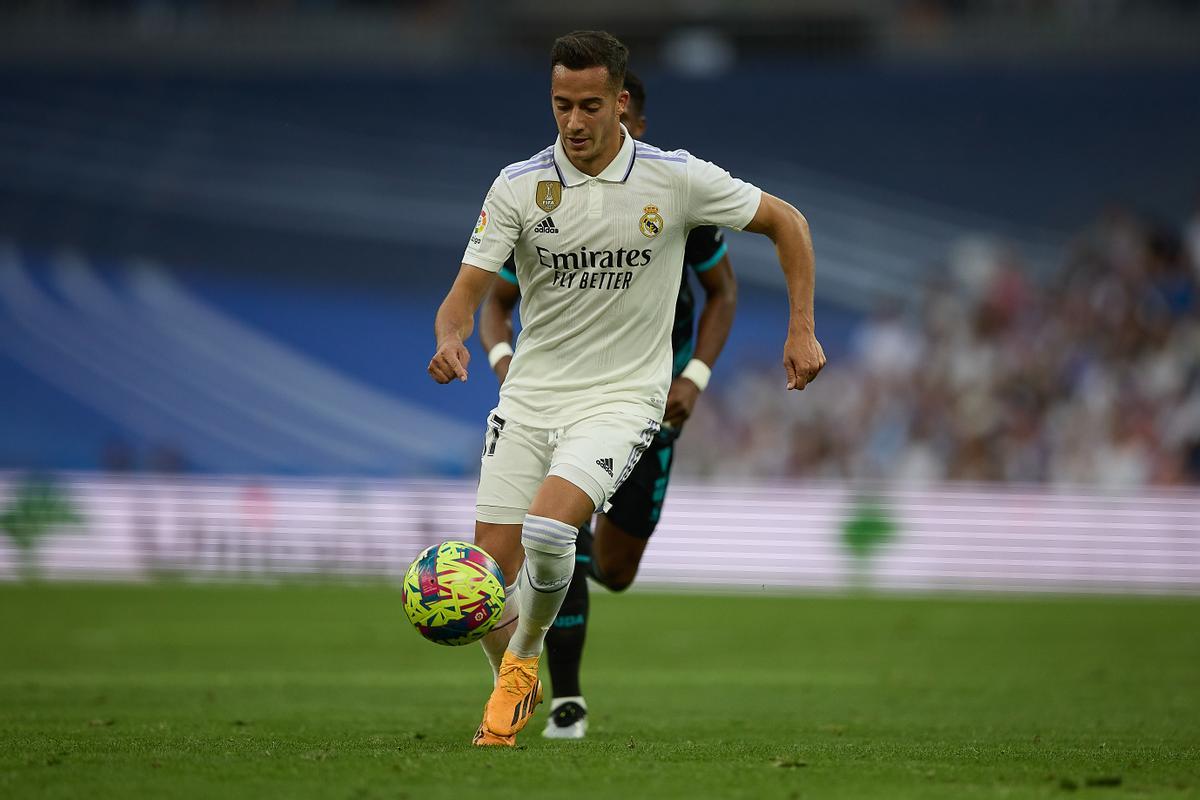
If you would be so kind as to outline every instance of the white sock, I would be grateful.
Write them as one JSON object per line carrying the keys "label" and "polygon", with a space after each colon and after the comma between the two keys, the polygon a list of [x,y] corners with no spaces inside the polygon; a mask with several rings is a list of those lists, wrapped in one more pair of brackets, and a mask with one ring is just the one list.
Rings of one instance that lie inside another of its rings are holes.
{"label": "white sock", "polygon": [[519,618],[508,649],[519,657],[526,658],[539,655],[542,650],[545,634],[556,617],[572,579],[575,566],[575,541],[579,531],[566,523],[549,518],[527,515],[522,530],[522,541],[527,557],[519,577]]}
{"label": "white sock", "polygon": [[517,582],[506,588],[505,597],[505,605],[497,625],[481,640],[481,644],[490,663],[492,671],[494,684],[497,678],[501,660],[516,627],[515,621],[519,612],[518,588],[519,582],[519,577]]}

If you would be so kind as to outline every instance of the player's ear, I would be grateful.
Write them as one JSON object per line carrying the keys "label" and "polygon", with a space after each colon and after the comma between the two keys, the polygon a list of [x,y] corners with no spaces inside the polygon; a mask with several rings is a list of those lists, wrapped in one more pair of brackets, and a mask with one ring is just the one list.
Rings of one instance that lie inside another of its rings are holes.
{"label": "player's ear", "polygon": [[617,96],[617,101],[616,105],[617,109],[617,115],[619,116],[625,112],[630,98],[630,94],[628,90],[622,89]]}

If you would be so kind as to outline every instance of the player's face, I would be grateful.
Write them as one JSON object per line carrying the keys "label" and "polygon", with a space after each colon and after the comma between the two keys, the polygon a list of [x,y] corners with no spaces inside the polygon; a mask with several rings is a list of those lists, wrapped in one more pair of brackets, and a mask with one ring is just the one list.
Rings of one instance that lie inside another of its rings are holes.
{"label": "player's face", "polygon": [[640,108],[631,100],[625,105],[625,112],[620,116],[620,121],[626,128],[634,139],[642,139],[645,133],[646,127],[646,120]]}
{"label": "player's face", "polygon": [[557,64],[552,71],[552,103],[563,146],[571,161],[582,169],[594,164],[601,169],[615,156],[620,147],[619,121],[629,98],[629,93],[624,90],[616,91],[609,85],[607,68],[596,67],[580,70],[570,70]]}

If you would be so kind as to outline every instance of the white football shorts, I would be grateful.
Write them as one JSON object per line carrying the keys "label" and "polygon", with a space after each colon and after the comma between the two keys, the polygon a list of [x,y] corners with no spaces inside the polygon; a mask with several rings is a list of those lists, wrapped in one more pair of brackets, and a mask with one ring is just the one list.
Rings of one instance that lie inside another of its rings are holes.
{"label": "white football shorts", "polygon": [[599,511],[607,510],[608,501],[630,473],[659,430],[659,423],[651,419],[619,413],[600,413],[559,428],[538,428],[503,419],[494,411],[489,414],[482,455],[476,514],[478,521],[499,524],[522,524],[537,491],[547,476],[554,475],[569,481],[590,496]]}

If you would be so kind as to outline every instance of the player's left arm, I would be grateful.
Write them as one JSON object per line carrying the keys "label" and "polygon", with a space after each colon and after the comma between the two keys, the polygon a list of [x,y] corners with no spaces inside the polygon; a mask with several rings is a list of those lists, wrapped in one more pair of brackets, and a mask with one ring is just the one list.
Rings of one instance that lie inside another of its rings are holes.
{"label": "player's left arm", "polygon": [[783,362],[787,376],[787,389],[802,389],[815,378],[826,363],[824,352],[815,335],[813,298],[815,279],[815,258],[808,223],[804,216],[791,205],[763,191],[757,212],[744,230],[765,235],[774,242],[780,264],[786,280],[790,310],[788,332],[784,348]]}
{"label": "player's left arm", "polygon": [[701,362],[702,367],[689,364],[686,370],[672,381],[665,408],[664,423],[677,429],[690,417],[699,396],[707,383],[707,374],[718,358],[730,333],[735,315],[737,299],[737,283],[727,255],[722,255],[715,265],[696,274],[705,294],[705,301],[699,318],[693,360]]}

